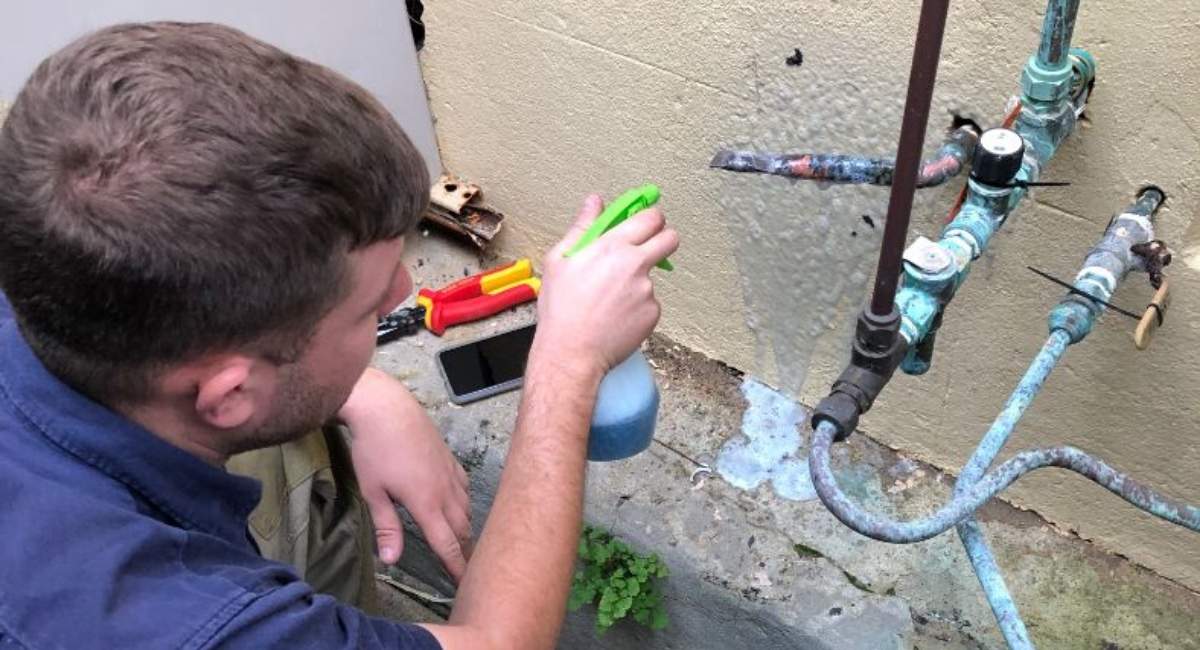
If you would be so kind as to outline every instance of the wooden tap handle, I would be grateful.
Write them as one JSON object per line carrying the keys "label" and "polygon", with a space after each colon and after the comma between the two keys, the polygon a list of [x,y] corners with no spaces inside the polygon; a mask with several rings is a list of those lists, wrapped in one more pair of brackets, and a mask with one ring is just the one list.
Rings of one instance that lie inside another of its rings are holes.
{"label": "wooden tap handle", "polygon": [[1169,284],[1167,279],[1163,278],[1161,285],[1152,298],[1134,332],[1134,340],[1137,350],[1144,350],[1149,346],[1156,331],[1164,323],[1166,312],[1170,303]]}

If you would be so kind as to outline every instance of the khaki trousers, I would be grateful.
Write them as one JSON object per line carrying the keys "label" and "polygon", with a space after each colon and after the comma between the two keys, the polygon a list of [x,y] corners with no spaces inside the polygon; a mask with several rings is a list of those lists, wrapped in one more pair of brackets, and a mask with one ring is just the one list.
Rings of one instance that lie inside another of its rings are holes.
{"label": "khaki trousers", "polygon": [[264,557],[291,565],[314,589],[373,614],[379,614],[375,595],[374,532],[367,507],[360,494],[351,463],[348,436],[343,429],[331,426],[292,442],[240,454],[231,458],[226,466],[229,471],[259,480],[262,484],[262,499],[249,518],[250,532]]}

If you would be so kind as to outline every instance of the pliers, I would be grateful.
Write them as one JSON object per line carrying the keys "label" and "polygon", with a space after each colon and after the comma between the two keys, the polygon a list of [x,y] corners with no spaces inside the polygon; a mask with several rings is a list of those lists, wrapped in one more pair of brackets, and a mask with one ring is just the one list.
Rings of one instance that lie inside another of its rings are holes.
{"label": "pliers", "polygon": [[385,343],[400,337],[414,334],[422,325],[440,337],[448,327],[481,319],[513,307],[536,299],[541,287],[541,280],[533,276],[531,261],[526,257],[511,263],[464,278],[437,290],[423,289],[418,292],[415,307],[400,308],[384,317],[377,326],[377,344]]}

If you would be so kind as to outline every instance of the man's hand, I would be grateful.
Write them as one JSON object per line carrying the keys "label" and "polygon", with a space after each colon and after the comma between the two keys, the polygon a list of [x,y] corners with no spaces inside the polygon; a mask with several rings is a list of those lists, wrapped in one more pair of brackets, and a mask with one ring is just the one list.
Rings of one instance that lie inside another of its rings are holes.
{"label": "man's hand", "polygon": [[679,238],[657,209],[646,210],[625,222],[570,259],[562,256],[603,209],[599,197],[589,197],[570,232],[545,258],[537,334],[528,361],[521,407],[497,493],[472,562],[457,592],[455,605],[448,624],[427,626],[446,650],[553,649],[563,618],[576,557],[581,521],[587,437],[597,391],[605,371],[627,358],[651,332],[660,314],[649,276],[650,268],[676,250]]}
{"label": "man's hand", "polygon": [[570,259],[563,257],[604,208],[599,195],[588,196],[574,223],[561,242],[548,253],[543,264],[543,288],[538,303],[539,322],[534,349],[535,356],[541,350],[585,370],[597,368],[603,373],[624,360],[649,336],[659,319],[660,310],[649,274],[651,268],[676,250],[679,244],[678,234],[667,226],[662,213],[657,207],[642,211],[610,231]]}
{"label": "man's hand", "polygon": [[403,547],[403,529],[394,504],[405,507],[423,532],[430,545],[456,582],[463,577],[471,545],[471,533],[467,475],[424,410],[403,384],[381,371],[368,367],[338,415],[351,430],[353,441],[351,446],[352,460],[362,495],[369,508],[374,525],[380,560],[389,565],[398,561]]}

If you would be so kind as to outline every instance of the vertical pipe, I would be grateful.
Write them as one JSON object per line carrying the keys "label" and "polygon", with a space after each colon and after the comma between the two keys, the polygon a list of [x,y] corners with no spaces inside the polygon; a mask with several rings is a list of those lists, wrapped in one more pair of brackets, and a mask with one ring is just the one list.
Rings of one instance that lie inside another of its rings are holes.
{"label": "vertical pipe", "polygon": [[981,528],[974,518],[968,518],[957,525],[956,529],[963,544],[1006,643],[1010,650],[1034,650],[1034,646],[1014,601],[991,551]]}
{"label": "vertical pipe", "polygon": [[1048,69],[1059,68],[1069,64],[1068,57],[1071,40],[1080,0],[1049,0],[1045,15],[1037,57],[1039,64]]}
{"label": "vertical pipe", "polygon": [[[1064,330],[1055,329],[1010,396],[1001,412],[991,426],[964,467],[955,485],[955,495],[962,494],[983,475],[1003,447],[1019,420],[1040,391],[1049,375],[1070,344],[1070,337]],[[1030,650],[1034,648],[1016,605],[1005,582],[980,526],[973,517],[958,524],[956,528],[1007,644],[1011,650]]]}
{"label": "vertical pipe", "polygon": [[1064,330],[1054,329],[1050,336],[1006,402],[1004,407],[978,445],[974,453],[964,466],[956,483],[955,494],[961,494],[984,474],[1007,441],[1017,423],[1042,388],[1049,375],[1064,353],[1070,342],[1070,336]]}
{"label": "vertical pipe", "polygon": [[935,82],[948,9],[949,0],[923,0],[912,61],[892,186],[870,311],[882,319],[892,313],[897,289],[922,151]]}

